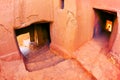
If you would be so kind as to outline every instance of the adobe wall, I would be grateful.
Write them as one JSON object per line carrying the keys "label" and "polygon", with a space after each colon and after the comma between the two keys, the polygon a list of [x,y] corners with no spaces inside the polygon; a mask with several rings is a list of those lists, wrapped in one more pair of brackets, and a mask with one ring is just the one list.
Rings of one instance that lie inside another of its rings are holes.
{"label": "adobe wall", "polygon": [[1,13],[0,11],[0,58],[2,58],[9,59],[11,55],[15,58],[20,57],[16,55],[18,55],[18,53],[17,48],[15,42],[13,29],[14,23],[14,0],[3,0],[5,1],[0,1],[0,7],[1,5],[0,9]]}
{"label": "adobe wall", "polygon": [[53,4],[52,0],[44,1],[46,0],[40,0],[42,1],[36,0],[3,0],[5,1],[0,1],[0,7],[1,5],[0,9],[1,13],[0,11],[0,59],[6,60],[10,61],[8,60],[20,59],[20,55],[16,41],[14,31],[14,29],[17,29],[28,26],[33,23],[36,22],[53,22]]}
{"label": "adobe wall", "polygon": [[94,10],[93,12],[91,1],[87,0],[88,1],[78,0],[65,0],[65,7],[64,9],[60,9],[60,4],[59,0],[54,0],[54,22],[51,29],[52,41],[51,48],[57,53],[61,52],[60,53],[61,55],[67,57],[67,58],[70,57],[75,57],[71,54],[87,41],[91,39],[92,39],[93,34],[94,20]]}
{"label": "adobe wall", "polygon": [[[119,27],[120,19],[120,13],[119,9],[120,9],[119,5],[120,1],[118,0],[117,1],[109,0],[103,1],[105,0],[97,0],[99,1],[93,0],[64,0],[64,9],[61,9],[60,4],[61,3],[60,0],[47,0],[49,1],[41,0],[42,1],[36,0],[3,0],[5,1],[0,1],[0,5],[3,7],[0,7],[0,12],[1,10],[0,17],[0,46],[0,58],[10,60],[15,59],[13,58],[17,59],[20,57],[18,47],[17,47],[15,38],[14,29],[18,29],[24,27],[26,27],[33,23],[38,22],[51,22],[50,29],[51,40],[51,44],[50,46],[52,51],[56,53],[59,53],[65,57],[73,57],[72,53],[76,50],[83,44],[91,39],[92,39],[93,35],[95,14],[93,8],[102,9],[113,11],[117,12],[117,20],[115,24],[117,24],[114,26],[118,26],[118,30],[117,28],[115,29],[117,33],[116,34],[112,36],[116,36],[116,38],[114,37],[115,39],[112,45],[113,45],[112,50],[118,54],[120,53],[120,45],[119,47],[120,41],[119,43],[120,37],[120,31]],[[104,2],[104,6],[103,4]]]}
{"label": "adobe wall", "polygon": [[58,54],[59,52],[60,54],[61,55],[67,58],[72,56],[72,52],[73,52],[75,48],[74,44],[75,42],[75,35],[76,37],[78,27],[76,17],[77,17],[76,12],[76,0],[63,0],[65,1],[64,4],[64,9],[61,9],[61,3],[60,1],[62,0],[54,0],[54,22],[51,26],[51,51],[55,51],[53,52]]}
{"label": "adobe wall", "polygon": [[78,48],[83,44],[91,39],[92,39],[93,35],[94,21],[95,17],[94,19],[95,15],[92,7],[92,1],[90,0],[77,0],[77,17],[78,25],[78,29],[75,39],[76,37],[75,42],[75,44],[74,44],[76,48]]}
{"label": "adobe wall", "polygon": [[49,1],[41,0],[42,1],[36,0],[15,0],[15,12],[14,10],[15,14],[14,12],[15,16],[15,28],[19,28],[28,26],[33,23],[38,22],[52,22],[53,20],[53,0],[47,0]]}

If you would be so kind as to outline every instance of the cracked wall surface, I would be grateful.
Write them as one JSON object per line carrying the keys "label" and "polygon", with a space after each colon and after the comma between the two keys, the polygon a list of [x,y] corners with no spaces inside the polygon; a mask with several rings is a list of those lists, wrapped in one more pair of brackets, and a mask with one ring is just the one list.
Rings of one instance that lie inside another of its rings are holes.
{"label": "cracked wall surface", "polygon": [[14,52],[15,53],[17,53],[16,46],[14,38],[14,33],[13,29],[14,23],[14,15],[13,17],[14,13],[14,0],[6,0],[4,1],[0,1],[0,5],[3,7],[0,7],[0,12],[1,10],[0,17],[1,17],[0,22],[0,46],[1,44],[0,49],[0,58],[3,58],[9,55],[6,54],[13,55],[15,56]]}
{"label": "cracked wall surface", "polygon": [[[110,62],[106,57],[106,55],[100,54],[98,53],[102,53],[101,48],[105,48],[97,44],[100,44],[96,42],[93,37],[94,33],[94,28],[96,23],[95,20],[95,11],[94,9],[106,10],[111,12],[115,12],[117,15],[117,17],[114,23],[114,30],[111,35],[110,39],[107,44],[111,45],[106,47],[106,48],[110,47],[110,51],[112,52],[108,53],[114,55],[110,58],[112,59],[116,58],[119,63],[120,63],[120,24],[119,26],[120,20],[120,1],[118,0],[115,1],[111,0],[63,0],[64,2],[64,8],[61,8],[61,4],[60,0],[0,0],[0,30],[0,61],[4,62],[0,65],[0,72],[2,72],[2,68],[4,68],[4,72],[8,74],[6,70],[9,69],[8,72],[12,69],[14,70],[10,72],[16,74],[13,71],[16,71],[15,67],[18,65],[14,66],[12,65],[12,61],[14,65],[14,61],[20,60],[22,61],[18,64],[22,64],[24,68],[21,68],[19,68],[19,74],[22,75],[21,72],[22,69],[26,72],[28,71],[25,69],[26,65],[24,62],[24,59],[20,52],[17,42],[15,34],[15,30],[30,26],[31,24],[38,23],[50,23],[50,35],[51,41],[50,46],[49,48],[51,53],[57,54],[62,56],[63,57],[68,59],[69,58],[73,59],[78,60],[78,62],[82,63],[81,67],[85,67],[86,70],[96,77],[101,79],[101,75],[104,75],[103,80],[112,77],[113,80],[115,74],[116,78],[119,77],[119,68],[116,68],[115,62],[114,60]],[[3,63],[7,63],[6,67],[2,66]],[[73,76],[67,77],[65,75],[65,79],[69,78]],[[112,72],[112,76],[108,76],[111,75],[108,73]],[[10,69],[8,68],[10,63],[11,63]],[[56,68],[61,70],[61,65],[60,67]],[[54,74],[54,69],[50,69],[50,71],[52,70]],[[4,75],[7,77],[9,77],[4,74],[1,75],[5,76]],[[60,74],[59,76],[61,80],[62,79]],[[54,60],[52,58],[50,62]],[[45,76],[45,78],[49,78],[47,77]],[[32,63],[35,64],[36,66],[36,63]],[[10,76],[14,74],[9,75]],[[35,52],[38,53],[40,52]],[[67,67],[69,66],[68,64]]]}
{"label": "cracked wall surface", "polygon": [[[64,9],[61,9],[60,2],[60,0],[47,0],[49,1],[41,0],[3,0],[5,1],[0,1],[0,11],[1,11],[0,16],[0,58],[7,60],[12,59],[19,59],[20,57],[20,53],[17,45],[16,42],[14,31],[14,29],[18,29],[29,26],[29,25],[34,23],[37,22],[50,22],[50,30],[51,40],[50,49],[55,53],[59,54],[59,53],[63,56],[67,58],[70,57],[74,57],[72,54],[80,47],[85,43],[93,38],[94,23],[95,15],[93,8],[101,9],[106,10],[115,11],[117,14],[118,24],[117,34],[112,47],[113,52],[115,52],[118,54],[120,53],[120,49],[118,45],[120,44],[119,40],[120,40],[119,31],[120,33],[119,25],[120,21],[119,16],[120,11],[119,3],[120,1],[118,0],[114,1],[110,0],[103,1],[105,0],[86,0],[88,1],[80,0],[64,0]],[[103,4],[104,2],[104,6]]]}
{"label": "cracked wall surface", "polygon": [[51,31],[51,42],[52,40],[51,46],[51,50],[55,51],[55,53],[59,53],[60,52],[62,56],[66,57],[67,58],[72,56],[71,53],[75,50],[74,46],[76,34],[77,27],[78,29],[77,23],[76,16],[77,18],[76,13],[76,0],[65,0],[64,3],[64,9],[61,9],[59,0],[54,0],[54,23],[52,24]]}
{"label": "cracked wall surface", "polygon": [[44,0],[38,1],[40,0],[3,0],[5,1],[0,1],[0,6],[1,4],[0,11],[1,11],[0,16],[1,17],[0,22],[0,46],[1,44],[0,49],[0,58],[4,60],[9,60],[20,59],[20,54],[17,43],[15,37],[14,29],[18,29],[29,26],[30,24],[38,22],[52,22],[53,20],[53,4],[52,0],[47,1],[47,2]]}

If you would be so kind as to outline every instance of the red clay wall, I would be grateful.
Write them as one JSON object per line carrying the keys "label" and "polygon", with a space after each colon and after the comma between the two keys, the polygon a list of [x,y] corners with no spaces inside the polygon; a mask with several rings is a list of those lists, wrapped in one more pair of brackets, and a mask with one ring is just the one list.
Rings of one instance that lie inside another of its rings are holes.
{"label": "red clay wall", "polygon": [[[1,13],[0,11],[0,58],[8,57],[5,59],[9,59],[9,57],[8,56],[12,55],[17,56],[15,55],[19,52],[15,49],[17,49],[14,38],[13,25],[14,27],[14,15],[13,17],[14,13],[14,0],[3,0],[5,1],[0,1],[0,7],[1,5],[0,9]],[[8,53],[9,55],[7,55]]]}
{"label": "red clay wall", "polygon": [[[103,9],[117,12],[118,24],[118,30],[116,30],[117,34],[116,36],[117,36],[113,45],[113,51],[114,51],[119,54],[120,52],[120,45],[119,47],[120,41],[119,43],[120,37],[120,31],[119,27],[120,19],[120,13],[119,9],[120,9],[119,5],[120,1],[119,0],[115,1],[111,0],[104,1],[104,0],[79,0],[64,0],[64,9],[61,9],[60,4],[60,0],[47,0],[49,1],[41,0],[3,0],[5,1],[0,1],[0,11],[1,11],[0,16],[0,46],[0,58],[8,59],[10,58],[6,58],[7,56],[14,55],[16,58],[19,57],[19,52],[16,43],[14,35],[14,29],[25,27],[35,22],[50,22],[52,23],[50,27],[51,41],[51,50],[56,51],[54,52],[63,54],[63,56],[67,56],[71,57],[73,52],[77,49],[83,44],[87,41],[88,41],[93,38],[94,20],[94,16],[95,16],[93,8]],[[11,58],[14,56],[10,57]]]}
{"label": "red clay wall", "polygon": [[95,17],[94,12],[92,8],[92,6],[91,2],[92,4],[91,0],[77,0],[77,17],[78,25],[78,29],[75,39],[76,37],[75,42],[75,47],[78,48],[79,47],[87,41],[91,39],[93,36],[94,21],[94,15]]}
{"label": "red clay wall", "polygon": [[0,1],[0,7],[1,5],[0,9],[1,13],[0,11],[0,46],[1,44],[0,49],[0,57],[1,59],[10,60],[16,59],[20,58],[19,52],[15,38],[14,29],[21,28],[21,27],[25,27],[35,22],[45,22],[43,21],[52,22],[53,20],[53,4],[52,0],[44,1],[46,0],[39,0],[41,1],[37,0],[3,0],[5,1]]}
{"label": "red clay wall", "polygon": [[38,1],[40,0],[15,0],[15,28],[25,27],[35,22],[52,22],[53,20],[53,0],[47,0],[49,1],[42,0]]}
{"label": "red clay wall", "polygon": [[71,52],[73,51],[75,46],[74,47],[75,38],[78,27],[76,17],[77,17],[76,14],[76,0],[63,0],[65,1],[64,4],[64,9],[61,9],[60,5],[61,1],[60,3],[61,0],[54,0],[54,23],[52,24],[51,31],[51,39],[52,41],[51,46],[51,50],[56,51],[56,53],[59,53],[66,57],[70,56],[68,57],[70,57],[72,53]]}
{"label": "red clay wall", "polygon": [[91,39],[92,39],[93,34],[94,20],[94,10],[93,12],[91,1],[87,0],[88,1],[78,0],[64,0],[65,2],[64,9],[60,9],[60,1],[62,0],[54,0],[54,23],[52,24],[51,31],[51,36],[52,38],[51,49],[56,52],[54,53],[59,53],[63,56],[67,57],[71,57],[71,56],[73,57],[72,53],[76,50],[83,44],[87,41]]}

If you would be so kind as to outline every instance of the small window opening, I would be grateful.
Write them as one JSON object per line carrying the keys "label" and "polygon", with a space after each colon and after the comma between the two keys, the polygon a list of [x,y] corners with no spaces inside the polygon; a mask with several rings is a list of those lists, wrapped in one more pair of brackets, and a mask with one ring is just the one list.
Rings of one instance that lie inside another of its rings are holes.
{"label": "small window opening", "polygon": [[61,0],[61,9],[64,9],[64,0]]}

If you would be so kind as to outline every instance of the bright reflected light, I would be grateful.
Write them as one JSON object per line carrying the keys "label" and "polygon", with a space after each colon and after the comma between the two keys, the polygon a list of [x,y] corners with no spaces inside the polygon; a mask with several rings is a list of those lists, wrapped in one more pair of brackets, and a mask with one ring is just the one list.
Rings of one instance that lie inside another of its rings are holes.
{"label": "bright reflected light", "polygon": [[30,38],[29,31],[28,33],[22,34],[18,36],[17,35],[17,39],[20,50],[24,56],[28,54],[30,50],[29,51]]}
{"label": "bright reflected light", "polygon": [[106,20],[106,30],[110,32],[112,32],[112,21],[108,20]]}

